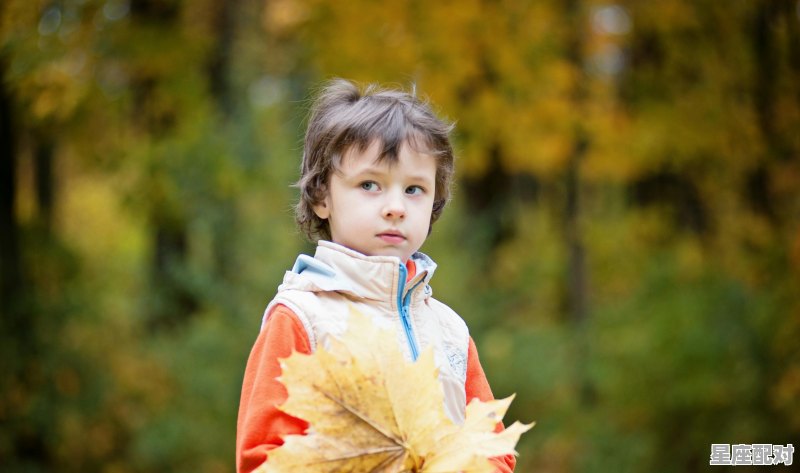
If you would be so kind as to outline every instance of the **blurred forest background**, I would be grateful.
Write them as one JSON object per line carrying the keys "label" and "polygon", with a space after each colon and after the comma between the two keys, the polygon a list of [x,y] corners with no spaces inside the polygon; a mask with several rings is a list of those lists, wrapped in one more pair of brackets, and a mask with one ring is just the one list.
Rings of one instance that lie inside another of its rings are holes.
{"label": "blurred forest background", "polygon": [[441,265],[432,287],[468,321],[496,396],[518,393],[507,419],[539,422],[520,442],[520,472],[705,471],[712,443],[800,443],[800,11],[797,0],[659,1],[601,0],[381,0],[2,0],[0,14],[0,469],[6,472],[225,472],[234,470],[235,422],[243,368],[267,302],[299,251],[312,251],[294,228],[292,212],[307,99],[322,80],[335,76],[407,86],[414,82],[444,116],[457,121],[458,179],[454,200],[423,249]]}

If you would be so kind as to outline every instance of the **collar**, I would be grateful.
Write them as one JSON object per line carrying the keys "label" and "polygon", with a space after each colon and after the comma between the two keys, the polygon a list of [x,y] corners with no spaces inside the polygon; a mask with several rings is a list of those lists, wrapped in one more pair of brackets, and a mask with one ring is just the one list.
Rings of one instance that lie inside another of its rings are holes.
{"label": "collar", "polygon": [[416,265],[413,259],[414,258],[409,258],[405,263],[407,274],[406,282],[411,282],[409,281],[413,280],[416,275]]}
{"label": "collar", "polygon": [[[315,292],[332,291],[347,293],[362,298],[381,301],[396,301],[400,275],[400,259],[393,256],[368,256],[333,242],[320,240],[314,256],[302,255],[298,257],[292,270],[287,272],[279,289],[295,289]],[[429,296],[432,292],[428,284],[436,268],[436,264],[428,256],[418,252],[411,256],[411,261],[405,264],[409,270],[412,264],[416,272],[404,286],[406,291],[422,282],[425,287],[425,294]]]}

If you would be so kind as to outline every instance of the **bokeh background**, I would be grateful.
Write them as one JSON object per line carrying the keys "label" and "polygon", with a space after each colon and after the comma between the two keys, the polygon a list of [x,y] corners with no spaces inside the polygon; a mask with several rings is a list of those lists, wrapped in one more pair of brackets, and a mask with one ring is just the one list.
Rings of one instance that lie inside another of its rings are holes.
{"label": "bokeh background", "polygon": [[313,250],[294,228],[292,212],[305,115],[313,89],[331,76],[408,87],[413,83],[441,115],[457,122],[454,140],[459,155],[454,199],[423,249],[441,264],[433,283],[435,294],[458,311],[470,326],[496,396],[517,395],[506,420],[538,421],[519,443],[521,472],[706,471],[711,443],[800,443],[800,4],[795,0],[596,0],[383,0],[3,0],[0,4],[0,367],[0,469],[5,472],[226,472],[234,470],[235,421],[243,369],[265,306],[298,253]]}

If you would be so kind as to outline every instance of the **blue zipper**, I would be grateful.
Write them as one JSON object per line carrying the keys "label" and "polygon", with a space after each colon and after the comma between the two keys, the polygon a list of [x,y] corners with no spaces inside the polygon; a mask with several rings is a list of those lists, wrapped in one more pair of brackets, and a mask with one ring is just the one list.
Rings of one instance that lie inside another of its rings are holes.
{"label": "blue zipper", "polygon": [[413,361],[417,361],[419,354],[419,350],[414,336],[409,317],[409,312],[410,298],[413,291],[422,281],[420,281],[413,287],[409,290],[405,298],[403,298],[403,292],[406,284],[407,272],[405,265],[401,263],[399,266],[400,270],[400,278],[398,286],[398,294],[397,298],[398,310],[400,314]]}

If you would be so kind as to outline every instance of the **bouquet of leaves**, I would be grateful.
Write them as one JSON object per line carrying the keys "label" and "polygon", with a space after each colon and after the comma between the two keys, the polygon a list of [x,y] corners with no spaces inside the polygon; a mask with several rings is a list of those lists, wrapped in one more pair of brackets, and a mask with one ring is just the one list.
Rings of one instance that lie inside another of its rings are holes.
{"label": "bouquet of leaves", "polygon": [[285,436],[285,444],[269,452],[269,460],[260,467],[259,473],[292,472],[367,472],[374,471],[397,472],[493,472],[494,468],[487,458],[516,453],[514,448],[521,434],[533,427],[516,422],[501,432],[494,432],[514,397],[487,402],[474,400],[467,405],[464,424],[456,425],[445,415],[443,403],[443,393],[431,349],[426,350],[416,362],[408,362],[401,353],[393,333],[378,328],[368,317],[352,311],[348,331],[340,338],[331,338],[328,349],[321,346],[311,355],[296,353],[281,361],[282,373],[280,380],[287,388],[289,396],[280,409],[293,416],[306,420],[310,425],[307,434]]}

